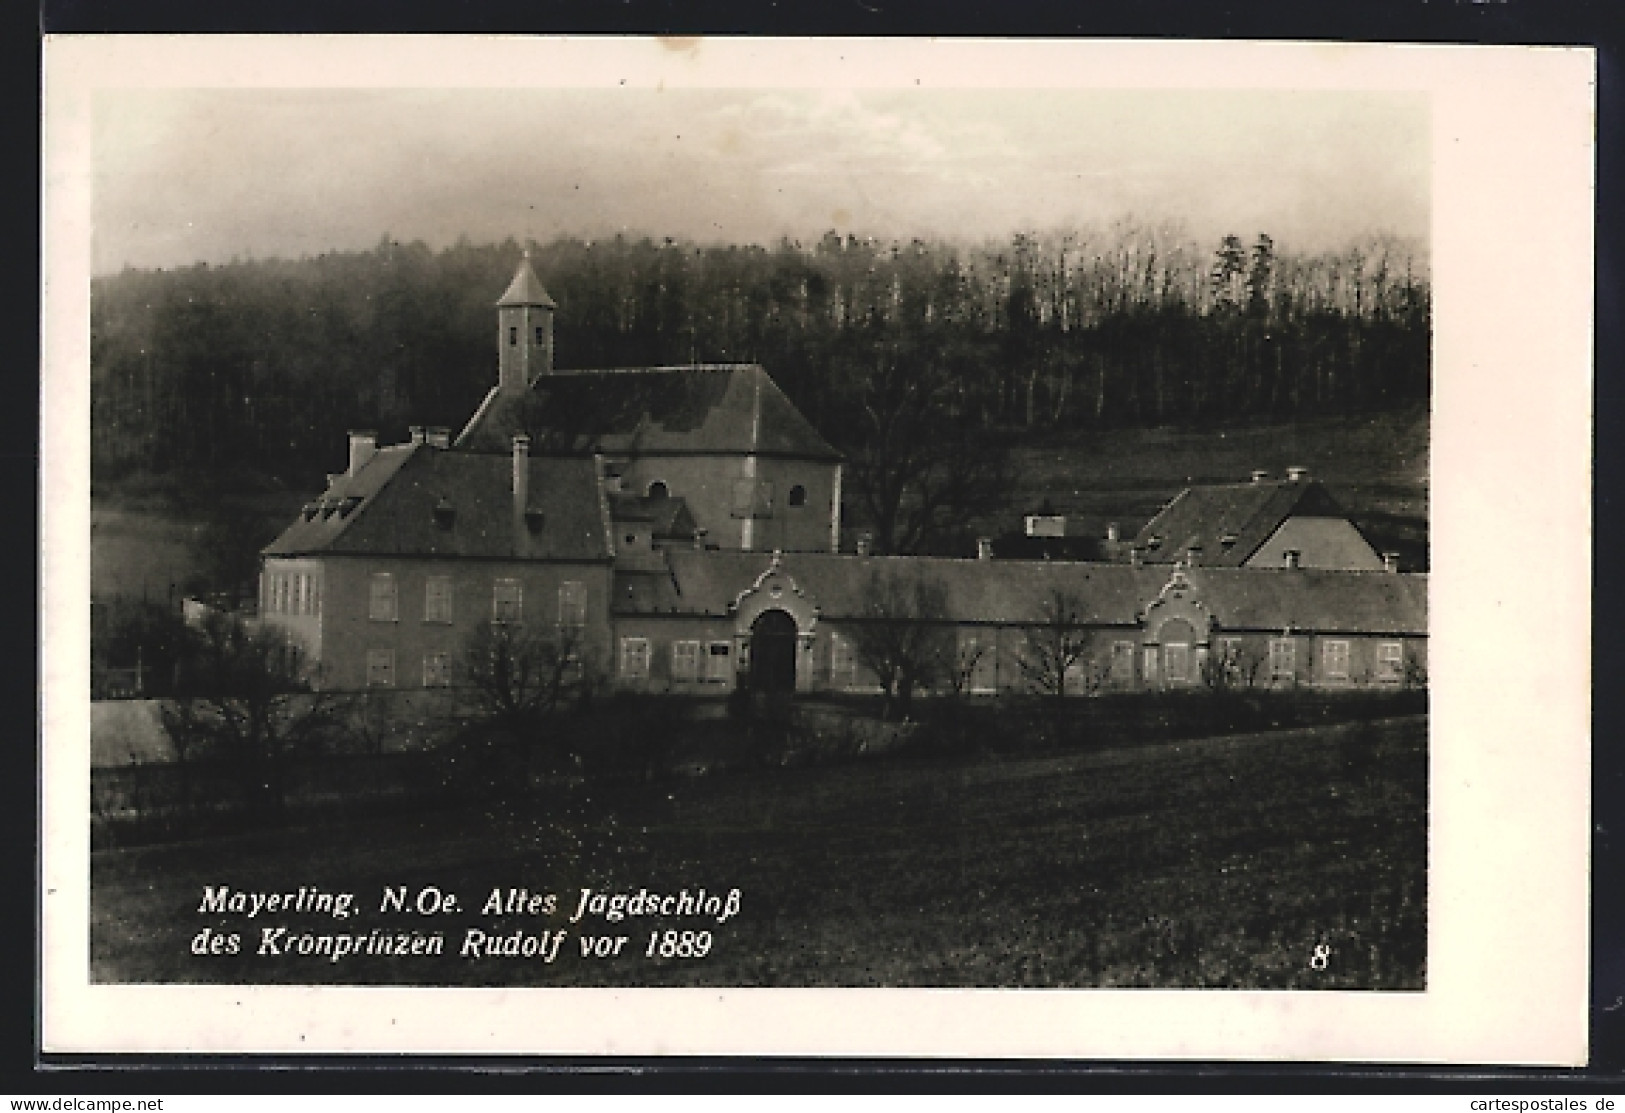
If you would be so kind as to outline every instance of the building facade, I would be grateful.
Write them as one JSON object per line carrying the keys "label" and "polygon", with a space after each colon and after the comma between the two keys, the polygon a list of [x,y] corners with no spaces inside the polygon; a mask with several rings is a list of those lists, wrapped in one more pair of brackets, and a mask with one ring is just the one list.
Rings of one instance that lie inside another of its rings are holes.
{"label": "building facade", "polygon": [[[1110,535],[1099,560],[997,559],[990,543],[973,559],[882,557],[840,552],[841,459],[758,366],[729,364],[571,372],[553,369],[553,303],[526,259],[498,305],[498,381],[455,441],[446,430],[414,429],[409,443],[379,448],[370,433],[351,434],[348,466],[263,553],[261,621],[297,642],[322,686],[342,689],[456,686],[461,652],[481,623],[514,623],[563,639],[613,688],[636,692],[721,696],[741,686],[800,692],[874,692],[877,631],[905,622],[933,659],[925,688],[988,696],[1034,690],[1045,645],[1060,640],[1067,693],[1218,688],[1351,688],[1414,685],[1426,677],[1427,581],[1376,554],[1323,488],[1305,475],[1183,492],[1129,543]],[[886,598],[929,599],[910,614],[884,606]]]}

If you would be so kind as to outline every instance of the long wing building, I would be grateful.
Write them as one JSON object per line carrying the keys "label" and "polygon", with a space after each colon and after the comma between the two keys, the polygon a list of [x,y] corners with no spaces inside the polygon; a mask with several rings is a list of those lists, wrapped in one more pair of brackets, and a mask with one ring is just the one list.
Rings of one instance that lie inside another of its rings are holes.
{"label": "long wing building", "polygon": [[1302,476],[1187,491],[1105,561],[990,559],[884,557],[840,551],[843,459],[757,364],[724,364],[571,371],[554,369],[553,303],[527,258],[497,304],[498,380],[462,431],[414,427],[407,443],[381,446],[370,432],[350,433],[347,465],[262,554],[261,622],[290,635],[327,689],[454,687],[466,643],[478,624],[509,623],[565,632],[614,688],[650,692],[721,695],[740,686],[801,692],[875,689],[856,646],[863,625],[879,621],[874,599],[899,584],[929,583],[940,603],[929,619],[966,665],[961,690],[988,695],[1027,690],[1022,654],[1054,599],[1068,599],[1092,674],[1080,691],[1194,688],[1211,683],[1216,663],[1253,686],[1345,687],[1412,683],[1426,671],[1427,576],[1397,571],[1371,548],[1321,485]]}

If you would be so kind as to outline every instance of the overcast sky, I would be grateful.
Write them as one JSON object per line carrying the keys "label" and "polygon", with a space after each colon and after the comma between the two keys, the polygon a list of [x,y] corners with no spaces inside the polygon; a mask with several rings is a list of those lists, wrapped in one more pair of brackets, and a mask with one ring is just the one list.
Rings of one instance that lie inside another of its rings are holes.
{"label": "overcast sky", "polygon": [[569,91],[130,91],[101,95],[95,108],[94,271],[369,248],[383,236],[444,246],[465,235],[473,242],[626,233],[714,242],[772,242],[782,235],[810,243],[829,228],[885,238],[946,237],[971,241],[1124,218],[1178,222],[1201,241],[1268,231],[1283,249],[1322,249],[1371,234],[1427,238],[1430,154],[1426,97],[1387,93],[998,91],[599,90]]}

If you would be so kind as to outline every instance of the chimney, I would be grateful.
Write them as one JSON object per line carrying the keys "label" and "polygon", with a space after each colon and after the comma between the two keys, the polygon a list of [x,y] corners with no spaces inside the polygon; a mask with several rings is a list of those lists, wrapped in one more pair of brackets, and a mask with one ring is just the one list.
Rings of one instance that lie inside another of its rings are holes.
{"label": "chimney", "polygon": [[981,561],[988,561],[993,559],[993,538],[984,536],[976,538],[977,550],[977,559]]}
{"label": "chimney", "polygon": [[863,557],[871,556],[873,539],[871,534],[865,532],[858,535],[856,542],[856,551],[858,556]]}
{"label": "chimney", "polygon": [[1120,541],[1120,530],[1118,522],[1108,523],[1107,532],[1107,541],[1115,543]]}
{"label": "chimney", "polygon": [[1293,483],[1306,481],[1309,475],[1308,468],[1301,466],[1292,466],[1287,469],[1287,478]]}
{"label": "chimney", "polygon": [[530,446],[530,437],[525,434],[516,434],[512,441],[512,490],[515,515],[522,516],[528,505],[528,489]]}
{"label": "chimney", "polygon": [[421,445],[425,443],[426,437],[426,431],[424,426],[416,425],[409,426],[410,443],[414,445]]}
{"label": "chimney", "polygon": [[352,478],[359,473],[377,452],[377,434],[371,431],[350,431],[348,435],[349,447],[349,460],[346,475]]}
{"label": "chimney", "polygon": [[1298,550],[1286,550],[1283,555],[1284,557],[1284,567],[1288,569],[1298,569],[1302,566],[1300,564],[1301,552]]}
{"label": "chimney", "polygon": [[431,426],[426,428],[425,433],[426,444],[441,449],[450,449],[450,427]]}
{"label": "chimney", "polygon": [[1025,515],[1025,534],[1030,537],[1042,537],[1057,538],[1065,536],[1065,517],[1046,510],[1036,514]]}
{"label": "chimney", "polygon": [[1382,553],[1383,568],[1385,572],[1393,573],[1398,571],[1398,564],[1399,554],[1396,552],[1388,551]]}
{"label": "chimney", "polygon": [[1256,484],[1265,482],[1268,478],[1268,471],[1260,469],[1256,469],[1251,472],[1251,481]]}

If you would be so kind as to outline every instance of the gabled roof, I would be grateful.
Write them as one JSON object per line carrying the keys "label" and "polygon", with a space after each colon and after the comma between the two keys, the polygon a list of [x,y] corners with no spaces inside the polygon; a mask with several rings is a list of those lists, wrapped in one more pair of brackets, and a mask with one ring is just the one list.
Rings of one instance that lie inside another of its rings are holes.
{"label": "gabled roof", "polygon": [[536,458],[530,459],[528,521],[514,513],[511,459],[439,449],[429,445],[413,444],[384,447],[355,475],[341,477],[262,552],[268,556],[354,554],[560,560],[608,560],[610,554],[607,514],[600,498],[595,463],[591,458]]}
{"label": "gabled roof", "polygon": [[1181,560],[1193,545],[1201,546],[1203,566],[1238,567],[1245,563],[1289,516],[1346,518],[1346,514],[1318,480],[1299,480],[1240,483],[1187,488],[1140,530],[1134,543],[1148,563],[1173,563]]}
{"label": "gabled roof", "polygon": [[754,454],[835,461],[842,458],[807,421],[759,365],[741,364],[557,372],[541,376],[524,392],[504,393],[495,388],[457,439],[457,447],[479,452],[508,452],[514,435],[528,433],[537,452],[584,453]]}
{"label": "gabled roof", "polygon": [[[942,586],[950,622],[1012,624],[1037,623],[1045,598],[1064,590],[1078,601],[1085,624],[1132,627],[1169,584],[1172,569],[1107,563],[1039,562],[906,557],[862,557],[839,554],[786,553],[777,558],[779,567],[820,610],[821,617],[837,622],[861,617],[874,576],[924,577]],[[1427,576],[1406,573],[1199,567],[1179,570],[1222,628],[1234,630],[1426,635],[1427,629]],[[645,576],[617,585],[617,613],[726,616],[735,601],[776,559],[767,553],[669,551],[670,577]]]}
{"label": "gabled roof", "polygon": [[497,303],[497,307],[524,306],[539,306],[556,310],[556,304],[543,287],[532,267],[528,255],[522,261],[516,274],[503,296]]}

